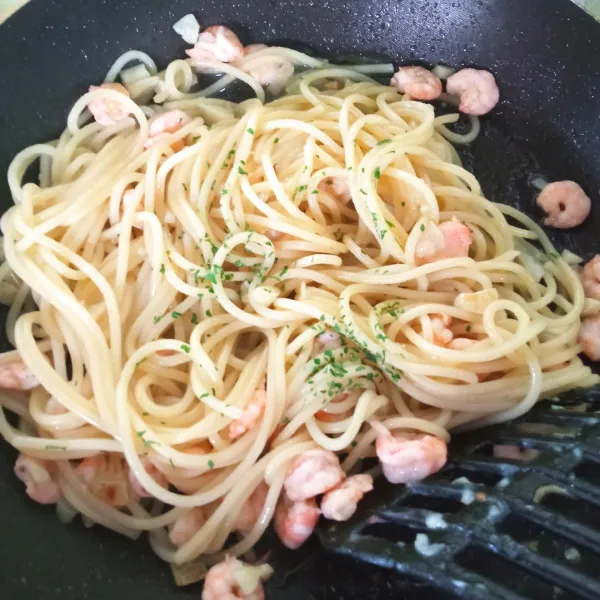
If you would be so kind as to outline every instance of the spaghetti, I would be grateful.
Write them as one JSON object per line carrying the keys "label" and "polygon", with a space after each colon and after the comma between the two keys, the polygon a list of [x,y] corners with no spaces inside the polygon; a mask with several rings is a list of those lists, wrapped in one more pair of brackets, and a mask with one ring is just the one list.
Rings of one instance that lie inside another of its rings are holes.
{"label": "spaghetti", "polygon": [[[149,57],[136,52],[120,59],[107,77],[112,82],[132,58],[147,65],[126,86],[134,99],[154,97],[155,103],[140,105],[115,89],[97,88],[76,101],[60,139],[23,150],[9,168],[9,182],[15,204],[2,217],[5,261],[0,268],[2,300],[10,305],[6,331],[17,351],[0,356],[2,368],[20,358],[39,384],[29,394],[2,392],[0,432],[21,453],[56,464],[61,509],[133,538],[146,531],[158,556],[175,565],[218,563],[244,506],[263,485],[259,516],[225,550],[232,557],[250,551],[272,520],[291,462],[305,451],[322,448],[342,456],[344,472],[361,472],[365,458],[375,457],[375,419],[389,429],[425,433],[447,441],[452,432],[512,419],[528,411],[539,399],[600,380],[580,361],[577,333],[588,304],[571,255],[560,257],[540,227],[516,209],[486,200],[475,177],[463,169],[453,144],[472,141],[479,129],[478,119],[465,137],[447,129],[457,115],[436,115],[433,105],[413,101],[369,78],[376,67],[339,68],[289,50],[265,49],[243,60],[262,61],[273,55],[311,68],[289,79],[285,96],[263,103],[264,90],[246,71],[230,65],[223,79],[203,91],[191,92],[196,80],[190,61],[176,61],[160,74]],[[103,469],[124,484],[119,504],[97,495],[83,467],[104,456]],[[236,104],[206,97],[238,76],[251,85],[259,98]],[[116,103],[128,116],[109,126],[86,120],[86,107],[95,101]],[[168,528],[199,507],[203,510],[194,530],[177,546],[169,539]],[[184,115],[177,126],[152,137],[153,122],[175,109]],[[29,165],[40,158],[40,185],[21,182]],[[142,493],[133,494],[126,482],[129,471]],[[5,410],[18,414],[19,426],[10,425]]]}

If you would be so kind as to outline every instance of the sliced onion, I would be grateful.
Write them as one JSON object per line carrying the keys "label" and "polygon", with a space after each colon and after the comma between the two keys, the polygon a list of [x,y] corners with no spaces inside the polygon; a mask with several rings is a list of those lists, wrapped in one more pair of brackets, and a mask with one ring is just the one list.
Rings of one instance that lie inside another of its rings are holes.
{"label": "sliced onion", "polygon": [[72,522],[79,512],[64,498],[60,498],[56,504],[56,510],[57,516],[60,522],[64,524],[68,524]]}
{"label": "sliced onion", "polygon": [[563,250],[561,258],[568,264],[572,266],[581,264],[584,260],[582,258],[570,251],[565,249]]}
{"label": "sliced onion", "polygon": [[239,587],[244,594],[250,594],[255,591],[261,581],[269,578],[274,573],[273,569],[270,565],[266,564],[258,566],[252,566],[241,563],[243,565],[234,572],[234,577]]}
{"label": "sliced onion", "polygon": [[534,246],[523,240],[516,240],[515,243],[516,248],[520,253],[516,260],[528,271],[537,282],[540,282],[545,273],[545,270],[543,265],[545,257],[543,253],[538,250]]}
{"label": "sliced onion", "polygon": [[176,585],[182,587],[196,583],[202,580],[206,577],[207,571],[206,564],[197,559],[180,565],[174,564],[170,564],[170,568]]}
{"label": "sliced onion", "polygon": [[455,69],[452,68],[442,64],[436,66],[432,69],[432,73],[442,80],[446,79],[455,73]]}
{"label": "sliced onion", "polygon": [[139,64],[132,67],[125,69],[120,72],[120,78],[122,82],[126,87],[141,80],[151,77],[151,74],[145,64]]}
{"label": "sliced onion", "polygon": [[84,515],[82,515],[82,520],[83,524],[86,528],[90,528],[94,526],[95,524],[95,522],[88,517]]}
{"label": "sliced onion", "polygon": [[193,14],[187,14],[173,25],[173,28],[188,44],[195,45],[197,41],[200,31],[200,25]]}

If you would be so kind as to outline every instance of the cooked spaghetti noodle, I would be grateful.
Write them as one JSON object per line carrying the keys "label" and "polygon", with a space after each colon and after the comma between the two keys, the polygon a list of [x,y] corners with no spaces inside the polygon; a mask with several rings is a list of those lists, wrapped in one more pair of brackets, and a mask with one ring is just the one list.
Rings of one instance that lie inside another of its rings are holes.
{"label": "cooked spaghetti noodle", "polygon": [[[0,409],[0,432],[21,453],[57,463],[62,507],[134,539],[146,530],[156,554],[173,564],[218,562],[245,501],[263,481],[269,488],[258,520],[225,550],[231,556],[243,554],[255,544],[270,523],[291,461],[304,451],[323,447],[341,455],[345,472],[360,472],[364,459],[375,456],[373,418],[391,429],[427,433],[447,441],[451,431],[510,420],[528,411],[539,399],[599,381],[578,357],[577,334],[586,303],[572,255],[561,258],[537,224],[513,208],[486,200],[475,177],[463,169],[453,143],[471,142],[480,128],[462,137],[446,128],[458,115],[436,116],[433,105],[413,101],[369,78],[368,68],[335,67],[288,50],[285,57],[313,69],[293,77],[284,96],[264,104],[264,89],[237,67],[230,67],[223,80],[198,94],[190,91],[196,80],[188,61],[177,61],[159,75],[151,59],[137,53],[120,60],[107,78],[113,81],[130,59],[142,59],[148,68],[132,97],[148,94],[164,104],[141,105],[112,89],[95,89],[76,102],[60,139],[26,149],[15,158],[8,173],[15,205],[2,216],[5,261],[0,268],[2,301],[11,304],[6,330],[17,351],[1,356],[4,366],[19,357],[40,384],[27,395],[4,392],[1,407],[20,416],[14,428]],[[104,453],[125,464],[153,501],[128,495],[120,507],[100,499],[77,476],[79,460]],[[459,221],[471,231],[470,255],[427,258],[427,247],[439,241],[439,224]],[[179,548],[170,543],[166,528],[192,507],[203,507],[206,520]],[[98,99],[118,103],[130,116],[109,127],[85,120],[86,106]],[[259,98],[238,104],[205,97],[238,76],[252,85]],[[175,132],[164,132],[149,146],[150,118],[178,108],[188,117]],[[259,393],[265,397],[257,422],[231,434]],[[25,170],[39,157],[41,164],[40,185],[22,182]],[[164,486],[148,473],[144,458],[169,482]]]}

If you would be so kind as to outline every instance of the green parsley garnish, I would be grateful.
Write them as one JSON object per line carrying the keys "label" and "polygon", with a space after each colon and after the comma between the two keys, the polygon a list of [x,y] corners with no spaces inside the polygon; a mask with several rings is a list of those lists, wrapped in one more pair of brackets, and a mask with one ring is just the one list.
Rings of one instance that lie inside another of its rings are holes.
{"label": "green parsley garnish", "polygon": [[377,166],[376,169],[374,171],[374,175],[375,179],[379,180],[381,175],[379,166],[378,168]]}
{"label": "green parsley garnish", "polygon": [[424,232],[425,230],[425,225],[423,224],[421,224],[420,228],[421,232]]}
{"label": "green parsley garnish", "polygon": [[388,138],[388,139],[381,140],[381,141],[377,143],[377,146],[382,145],[388,143],[390,143],[392,140]]}
{"label": "green parsley garnish", "polygon": [[174,319],[174,320],[180,317],[181,315],[181,313],[176,311],[173,311],[171,314],[172,319]]}
{"label": "green parsley garnish", "polygon": [[250,128],[248,128],[247,131],[249,134],[253,134],[255,133],[254,129]]}
{"label": "green parsley garnish", "polygon": [[215,467],[215,464],[213,460],[209,460],[208,462],[208,466],[211,470],[212,469]]}
{"label": "green parsley garnish", "polygon": [[190,346],[186,344],[182,344],[181,347],[182,350],[187,353],[190,353],[191,348],[190,347]]}

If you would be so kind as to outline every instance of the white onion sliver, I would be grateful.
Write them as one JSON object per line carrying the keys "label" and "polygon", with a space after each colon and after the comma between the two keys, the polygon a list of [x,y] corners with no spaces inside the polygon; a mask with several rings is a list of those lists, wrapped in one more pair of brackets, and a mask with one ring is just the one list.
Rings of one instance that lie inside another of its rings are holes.
{"label": "white onion sliver", "polygon": [[68,524],[71,523],[78,513],[76,509],[64,498],[60,498],[56,504],[56,510],[57,516],[60,522],[64,524]]}
{"label": "white onion sliver", "polygon": [[197,41],[200,31],[200,26],[197,20],[193,14],[187,14],[173,25],[173,28],[188,44],[195,45]]}
{"label": "white onion sliver", "polygon": [[268,579],[273,573],[273,569],[267,564],[257,566],[253,566],[245,565],[236,570],[233,576],[244,594],[250,594],[256,590],[261,580]]}
{"label": "white onion sliver", "polygon": [[444,80],[451,76],[451,75],[455,73],[455,69],[452,68],[442,64],[436,66],[432,69],[432,73],[438,77],[439,79]]}
{"label": "white onion sliver", "polygon": [[120,74],[120,78],[123,84],[127,87],[132,84],[152,76],[145,64],[139,64],[132,67],[122,70]]}

